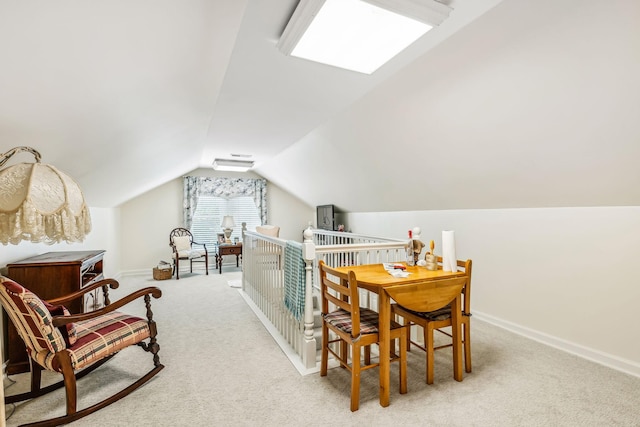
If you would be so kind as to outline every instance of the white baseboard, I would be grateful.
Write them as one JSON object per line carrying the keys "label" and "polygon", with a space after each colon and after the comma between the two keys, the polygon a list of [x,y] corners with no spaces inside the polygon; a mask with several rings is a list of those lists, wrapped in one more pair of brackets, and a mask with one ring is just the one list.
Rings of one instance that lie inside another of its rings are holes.
{"label": "white baseboard", "polygon": [[640,364],[629,360],[624,359],[568,341],[528,328],[519,325],[481,312],[473,311],[473,318],[489,323],[522,336],[550,346],[588,360],[636,377],[640,377]]}
{"label": "white baseboard", "polygon": [[152,270],[150,269],[141,269],[137,270],[129,270],[121,272],[120,272],[113,277],[114,279],[119,280],[124,277],[141,276],[142,276],[146,275],[152,277]]}

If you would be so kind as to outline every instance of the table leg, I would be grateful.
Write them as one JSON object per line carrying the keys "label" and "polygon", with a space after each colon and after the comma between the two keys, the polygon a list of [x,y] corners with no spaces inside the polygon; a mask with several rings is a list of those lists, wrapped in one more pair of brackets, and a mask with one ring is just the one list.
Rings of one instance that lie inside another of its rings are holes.
{"label": "table leg", "polygon": [[379,349],[380,353],[379,358],[379,380],[380,386],[379,395],[380,405],[386,408],[389,404],[390,363],[390,299],[387,293],[383,291],[378,295],[379,307],[379,340],[380,338]]}

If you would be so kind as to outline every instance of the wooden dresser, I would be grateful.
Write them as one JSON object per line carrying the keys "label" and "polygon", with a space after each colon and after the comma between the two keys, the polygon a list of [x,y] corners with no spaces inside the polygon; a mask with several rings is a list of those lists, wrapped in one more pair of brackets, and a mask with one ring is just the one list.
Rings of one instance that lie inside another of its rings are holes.
{"label": "wooden dresser", "polygon": [[[7,276],[36,294],[42,299],[47,300],[71,293],[96,281],[103,279],[103,260],[104,250],[87,251],[51,252],[21,260],[7,265],[8,272]],[[7,374],[14,374],[29,371],[29,362],[25,347],[14,326],[3,311],[3,318],[6,350]],[[102,306],[102,299],[101,290],[99,289],[85,296],[83,301],[77,301],[67,307],[72,314],[90,311]]]}

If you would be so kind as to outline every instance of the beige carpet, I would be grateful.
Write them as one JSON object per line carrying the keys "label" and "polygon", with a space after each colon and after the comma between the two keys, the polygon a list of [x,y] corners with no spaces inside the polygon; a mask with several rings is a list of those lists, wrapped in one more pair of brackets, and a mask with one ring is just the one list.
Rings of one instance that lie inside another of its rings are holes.
{"label": "beige carpet", "polygon": [[[334,368],[325,379],[318,375],[300,376],[243,300],[237,289],[228,286],[228,281],[241,279],[241,272],[231,272],[220,275],[186,274],[179,280],[153,281],[150,277],[124,278],[119,295],[142,286],[159,286],[164,296],[152,303],[159,330],[160,357],[166,368],[148,384],[117,403],[73,424],[77,426],[324,426],[328,425],[421,426],[640,426],[640,378],[629,376],[523,338],[479,321],[473,321],[473,343],[474,371],[458,383],[453,380],[449,351],[436,352],[435,385],[424,384],[424,353],[414,350],[409,355],[409,393],[401,396],[397,391],[397,366],[392,367],[391,405],[385,409],[378,405],[377,369],[363,373],[360,411],[349,412],[349,378],[346,371]],[[137,347],[124,351],[94,373],[79,382],[80,407],[96,402],[99,397],[122,387],[152,366],[151,358]],[[31,402],[6,406],[9,426],[63,414],[64,398],[62,390]],[[28,379],[24,374],[12,377],[19,382],[8,387],[5,393],[14,393],[26,386]],[[130,312],[142,313],[142,303]]]}

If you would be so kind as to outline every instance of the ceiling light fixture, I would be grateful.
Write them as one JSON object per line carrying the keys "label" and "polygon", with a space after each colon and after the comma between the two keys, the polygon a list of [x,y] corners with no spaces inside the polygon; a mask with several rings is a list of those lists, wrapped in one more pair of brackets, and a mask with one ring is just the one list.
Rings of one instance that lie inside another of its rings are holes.
{"label": "ceiling light fixture", "polygon": [[367,74],[372,73],[432,28],[446,19],[452,9],[448,6],[433,0],[300,0],[278,43],[278,48],[285,54]]}
{"label": "ceiling light fixture", "polygon": [[244,160],[222,159],[216,158],[213,162],[213,169],[220,171],[227,171],[246,172],[254,166],[254,161]]}

